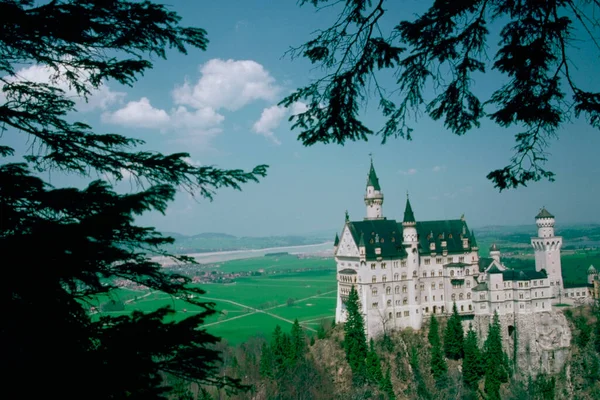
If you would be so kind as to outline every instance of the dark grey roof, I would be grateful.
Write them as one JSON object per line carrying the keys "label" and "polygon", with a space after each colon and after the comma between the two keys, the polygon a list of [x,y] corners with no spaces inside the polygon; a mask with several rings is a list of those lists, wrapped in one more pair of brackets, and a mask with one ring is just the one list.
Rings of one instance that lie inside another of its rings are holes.
{"label": "dark grey roof", "polygon": [[348,274],[352,275],[357,274],[357,271],[353,269],[344,269],[338,272],[341,274]]}

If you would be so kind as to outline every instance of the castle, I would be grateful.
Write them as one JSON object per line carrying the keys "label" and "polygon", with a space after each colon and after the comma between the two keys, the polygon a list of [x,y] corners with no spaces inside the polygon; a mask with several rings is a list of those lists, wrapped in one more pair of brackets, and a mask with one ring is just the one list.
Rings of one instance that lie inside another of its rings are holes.
{"label": "castle", "polygon": [[550,311],[553,304],[583,301],[593,297],[593,283],[598,280],[598,274],[592,266],[588,272],[588,285],[564,288],[560,254],[563,239],[554,235],[555,218],[544,207],[536,217],[538,235],[531,240],[535,253],[535,270],[515,270],[505,267],[501,262],[499,249],[494,244],[490,250],[490,259],[480,259],[474,233],[470,230],[464,217],[455,220],[417,221],[408,196],[402,223],[383,217],[384,196],[371,160],[365,195],[366,217],[361,221],[350,221],[348,213],[340,236],[336,235],[334,249],[337,271],[338,291],[335,322],[345,322],[347,316],[345,304],[352,285],[358,292],[368,336],[376,336],[390,330],[407,328],[420,329],[424,321],[432,314],[449,314],[455,303],[460,314],[466,316],[491,315],[495,311],[500,315],[516,315]]}

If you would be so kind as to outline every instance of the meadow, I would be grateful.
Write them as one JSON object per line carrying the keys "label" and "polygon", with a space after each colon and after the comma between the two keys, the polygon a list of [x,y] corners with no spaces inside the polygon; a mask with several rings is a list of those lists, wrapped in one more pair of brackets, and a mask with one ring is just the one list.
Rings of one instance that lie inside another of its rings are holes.
{"label": "meadow", "polygon": [[[209,266],[220,272],[264,271],[261,275],[236,278],[234,283],[227,284],[205,283],[197,285],[207,293],[197,298],[203,301],[214,303],[218,313],[206,320],[204,325],[209,332],[224,339],[231,344],[238,344],[253,336],[261,335],[269,336],[278,323],[284,330],[288,330],[296,317],[307,331],[314,333],[322,321],[333,319],[336,305],[336,279],[334,259],[312,258],[301,259],[291,255],[274,257],[264,257],[242,260],[233,260]],[[95,316],[106,314],[113,315],[127,314],[134,310],[151,311],[160,307],[171,306],[176,312],[171,319],[181,320],[193,313],[201,312],[200,308],[165,294],[136,291],[128,289],[118,289],[109,298],[105,296],[95,299],[94,305],[98,306],[111,298],[122,301],[126,307],[124,311],[100,312]]]}

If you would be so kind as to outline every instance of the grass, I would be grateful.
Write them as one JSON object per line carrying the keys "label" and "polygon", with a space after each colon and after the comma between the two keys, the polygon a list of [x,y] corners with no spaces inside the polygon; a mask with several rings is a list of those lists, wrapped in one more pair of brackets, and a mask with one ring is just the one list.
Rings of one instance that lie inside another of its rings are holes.
{"label": "grass", "polygon": [[[215,309],[220,312],[205,321],[206,328],[209,332],[226,340],[233,345],[246,341],[250,337],[260,335],[269,336],[278,324],[287,331],[296,317],[302,325],[305,320],[307,329],[316,329],[323,319],[330,319],[334,317],[336,302],[336,276],[334,260],[317,258],[299,259],[294,256],[287,255],[279,257],[270,257],[242,260],[235,260],[219,263],[218,270],[225,272],[254,271],[262,269],[276,273],[238,278],[231,284],[202,284],[198,285],[207,293],[197,299],[215,303]],[[115,316],[128,314],[135,310],[149,312],[161,307],[170,306],[177,312],[169,319],[177,322],[203,309],[162,293],[150,293],[118,288],[109,295],[98,296],[92,303],[97,306],[111,299],[120,300],[125,303],[125,310],[120,312],[101,313],[95,314],[96,319],[101,315],[110,315]],[[295,299],[292,306],[287,305],[289,298]]]}

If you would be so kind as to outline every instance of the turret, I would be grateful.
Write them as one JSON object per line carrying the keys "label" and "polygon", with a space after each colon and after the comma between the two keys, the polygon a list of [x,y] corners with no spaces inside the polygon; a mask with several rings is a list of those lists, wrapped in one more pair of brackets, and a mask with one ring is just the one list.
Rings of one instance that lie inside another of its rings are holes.
{"label": "turret", "polygon": [[382,205],[384,200],[383,195],[373,164],[372,159],[371,161],[370,170],[367,179],[366,191],[364,199],[367,208],[365,220],[383,219]]}
{"label": "turret", "polygon": [[409,198],[407,192],[407,199],[405,208],[404,217],[402,224],[403,228],[403,237],[404,243],[416,244],[417,238],[416,221],[414,215]]}
{"label": "turret", "polygon": [[470,240],[471,249],[474,251],[477,251],[478,249],[478,247],[475,236],[474,231],[471,231]]}
{"label": "turret", "polygon": [[594,281],[597,277],[597,271],[593,265],[590,265],[590,266],[587,271],[588,277],[588,284],[592,285]]}
{"label": "turret", "polygon": [[543,238],[553,237],[554,233],[555,217],[551,214],[543,207],[536,217],[536,224],[538,228],[538,237]]}
{"label": "turret", "polygon": [[336,233],[334,241],[334,254],[336,253],[339,245],[339,237],[337,233]]}
{"label": "turret", "polygon": [[495,243],[490,247],[490,257],[494,260],[498,262],[500,262],[500,251]]}

